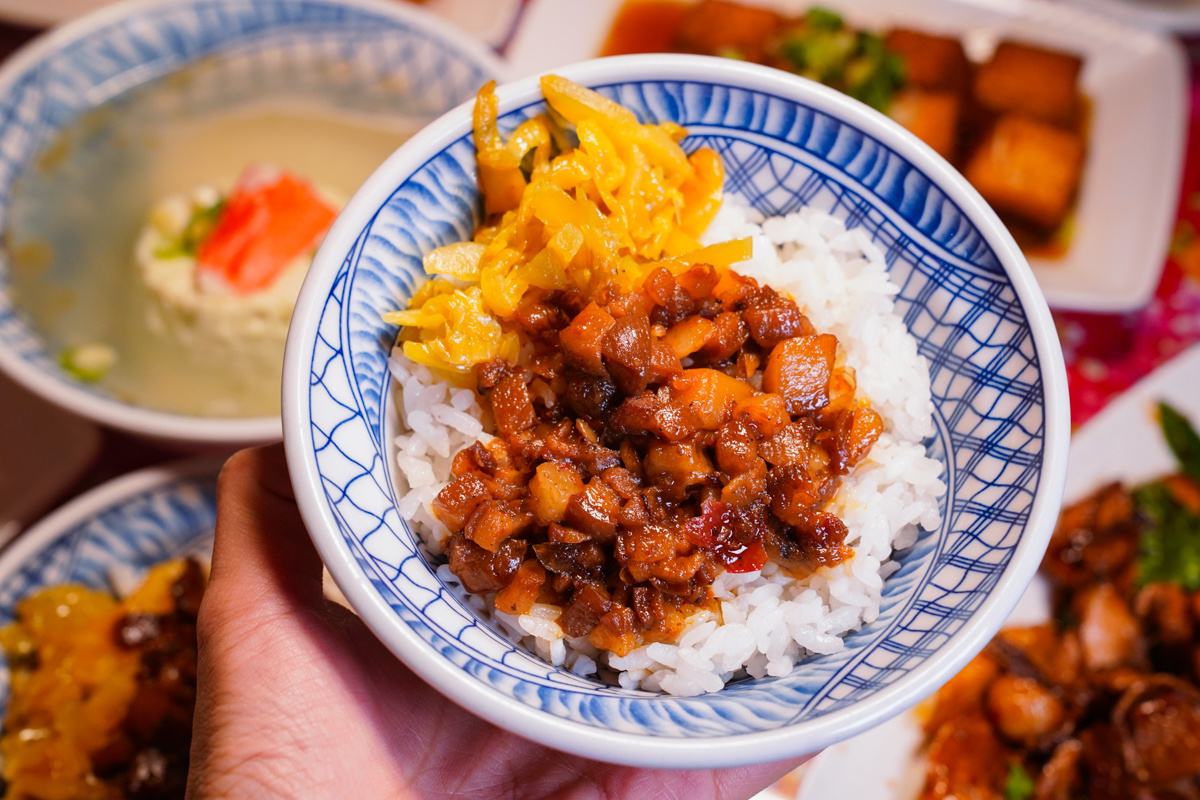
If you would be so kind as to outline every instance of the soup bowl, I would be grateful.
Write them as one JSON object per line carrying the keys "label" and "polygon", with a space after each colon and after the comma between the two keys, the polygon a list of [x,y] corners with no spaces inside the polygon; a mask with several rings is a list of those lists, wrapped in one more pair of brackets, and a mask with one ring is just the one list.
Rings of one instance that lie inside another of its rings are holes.
{"label": "soup bowl", "polygon": [[[840,652],[804,659],[786,676],[735,679],[718,692],[684,698],[612,685],[553,666],[511,642],[437,577],[438,558],[431,556],[397,511],[396,392],[386,363],[398,329],[381,321],[381,313],[403,306],[423,277],[422,256],[435,247],[470,238],[481,216],[469,106],[457,108],[424,130],[389,159],[350,201],[318,253],[298,302],[284,359],[284,428],[289,467],[305,522],[330,572],[354,608],[393,652],[444,694],[506,730],[563,750],[623,764],[678,768],[730,766],[811,753],[895,715],[934,691],[985,645],[1033,577],[1057,515],[1065,473],[1069,429],[1064,364],[1047,308],[1015,243],[980,197],[938,156],[889,120],[838,93],[781,72],[726,60],[670,55],[604,58],[563,68],[560,74],[626,106],[644,122],[675,122],[690,131],[683,148],[713,147],[724,161],[726,193],[769,216],[815,207],[866,233],[884,255],[899,312],[930,368],[935,430],[924,449],[943,466],[942,524],[894,555],[895,571],[886,579],[878,618],[846,636]],[[536,78],[498,89],[500,128],[505,132],[546,107]]]}
{"label": "soup bowl", "polygon": [[[265,399],[256,406],[240,406],[237,390],[218,388],[225,364],[199,378],[159,351],[160,334],[129,327],[145,317],[145,290],[136,280],[135,244],[155,202],[165,194],[183,194],[200,184],[229,181],[246,162],[265,162],[298,172],[288,159],[313,164],[315,184],[343,182],[329,193],[343,200],[412,131],[470,97],[480,84],[499,75],[499,60],[480,44],[406,4],[366,0],[153,0],[118,4],[53,30],[30,44],[0,67],[0,223],[6,245],[0,253],[0,369],[41,397],[102,424],[185,448],[225,447],[280,438],[277,376],[253,383]],[[110,345],[119,338],[112,381],[89,382],[86,371],[64,369],[65,354],[93,344]],[[267,131],[236,127],[239,117],[276,120]],[[307,155],[321,129],[342,125],[322,139],[319,159]],[[344,159],[362,156],[368,130],[374,157],[350,167]],[[282,330],[267,367],[277,375],[282,354]],[[233,359],[252,350],[234,342]],[[117,380],[120,370],[137,363],[137,371]]]}

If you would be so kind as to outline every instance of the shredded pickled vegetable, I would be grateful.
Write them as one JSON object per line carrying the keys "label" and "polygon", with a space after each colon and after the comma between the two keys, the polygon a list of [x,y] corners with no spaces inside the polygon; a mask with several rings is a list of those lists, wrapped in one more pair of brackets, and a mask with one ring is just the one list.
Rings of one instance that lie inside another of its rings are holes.
{"label": "shredded pickled vegetable", "polygon": [[[413,297],[408,310],[387,313],[384,320],[404,326],[402,348],[408,359],[442,371],[460,374],[497,357],[514,362],[520,345],[516,334],[504,329],[531,290],[580,290],[589,295],[611,283],[624,292],[636,286],[658,265],[676,274],[701,261],[720,268],[751,257],[749,239],[701,248],[696,240],[720,208],[724,173],[718,154],[705,148],[688,155],[679,144],[687,132],[674,123],[642,124],[632,112],[593,91],[551,74],[540,83],[551,112],[523,121],[505,141],[498,128],[498,101],[491,81],[478,93],[473,120],[479,181],[487,217],[471,242],[452,244],[430,252],[424,259],[425,272],[457,280],[431,280]],[[579,144],[571,146],[563,124],[572,125]]]}
{"label": "shredded pickled vegetable", "polygon": [[[125,797],[174,796],[171,780],[186,776],[186,761],[180,763],[176,752],[188,748],[195,680],[194,615],[202,585],[197,563],[176,559],[153,567],[140,587],[121,601],[106,593],[75,584],[46,587],[16,604],[16,621],[0,629],[0,645],[8,663],[11,689],[0,744],[5,798],[51,800],[118,800]],[[182,622],[185,595],[190,603],[187,628]]]}

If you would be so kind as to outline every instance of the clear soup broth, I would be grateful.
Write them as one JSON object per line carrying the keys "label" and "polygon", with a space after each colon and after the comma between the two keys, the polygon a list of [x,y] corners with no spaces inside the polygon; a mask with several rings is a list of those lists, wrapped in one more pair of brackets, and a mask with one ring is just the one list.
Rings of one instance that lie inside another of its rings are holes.
{"label": "clear soup broth", "polygon": [[155,202],[168,195],[188,195],[200,184],[227,190],[248,164],[270,164],[307,178],[333,199],[344,203],[375,168],[432,115],[434,110],[406,108],[403,88],[382,83],[366,90],[322,79],[319,69],[293,80],[278,75],[268,79],[229,74],[229,65],[208,63],[130,91],[84,115],[49,143],[14,185],[10,221],[4,236],[15,300],[52,354],[84,344],[99,343],[113,348],[118,359],[95,385],[119,400],[168,412],[208,416],[255,416],[279,414],[282,351],[270,355],[274,368],[249,380],[217,367],[201,369],[179,360],[146,326],[147,294],[140,279],[133,249]]}

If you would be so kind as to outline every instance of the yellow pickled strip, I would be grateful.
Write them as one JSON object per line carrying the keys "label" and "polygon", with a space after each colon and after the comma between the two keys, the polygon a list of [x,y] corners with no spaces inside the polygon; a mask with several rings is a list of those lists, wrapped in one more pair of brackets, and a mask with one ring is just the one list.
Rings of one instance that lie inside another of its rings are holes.
{"label": "yellow pickled strip", "polygon": [[666,131],[655,125],[641,125],[633,113],[616,103],[591,90],[554,75],[542,76],[541,83],[547,102],[569,121],[577,125],[584,120],[593,119],[614,139],[638,145],[663,165],[668,174],[683,174],[688,168],[686,155],[678,144]]}
{"label": "yellow pickled strip", "polygon": [[699,236],[709,225],[719,209],[723,199],[724,169],[719,156],[713,150],[701,149],[689,156],[689,162],[693,168],[693,173],[680,187],[684,202],[680,215],[680,227],[691,236]]}
{"label": "yellow pickled strip", "polygon": [[381,315],[384,322],[391,324],[422,328],[431,328],[445,325],[447,321],[445,317],[439,314],[430,313],[423,308],[418,310],[410,310],[385,312]]}
{"label": "yellow pickled strip", "polygon": [[689,265],[704,263],[719,267],[727,267],[733,264],[750,259],[753,255],[752,248],[752,239],[747,237],[706,246],[676,258]]}
{"label": "yellow pickled strip", "polygon": [[524,176],[520,169],[521,157],[510,152],[496,126],[498,110],[498,100],[494,94],[495,82],[491,81],[482,88],[478,94],[473,116],[473,130],[476,143],[479,185],[485,201],[485,209],[488,214],[501,213],[517,206],[526,185]]}
{"label": "yellow pickled strip", "polygon": [[543,144],[549,143],[550,136],[547,124],[543,116],[538,116],[525,121],[514,131],[506,145],[506,149],[517,159],[518,165],[528,152]]}
{"label": "yellow pickled strip", "polygon": [[568,193],[552,183],[546,182],[532,187],[528,196],[529,205],[534,214],[547,226],[558,227],[570,224],[578,228],[582,225],[578,204]]}
{"label": "yellow pickled strip", "polygon": [[481,164],[478,168],[479,185],[484,196],[485,210],[488,215],[506,212],[517,206],[527,184],[523,174],[518,167],[500,169]]}
{"label": "yellow pickled strip", "polygon": [[481,88],[477,96],[473,114],[473,130],[476,149],[476,157],[479,164],[498,169],[519,168],[520,157],[511,154],[496,126],[498,115],[498,100],[494,93],[495,81],[490,81]]}
{"label": "yellow pickled strip", "polygon": [[580,121],[588,119],[600,119],[612,124],[639,125],[638,119],[631,111],[593,91],[556,75],[546,75],[541,78],[541,87],[547,102],[567,120],[577,125]]}
{"label": "yellow pickled strip", "polygon": [[664,244],[663,257],[667,259],[674,259],[698,249],[700,245],[696,239],[686,233],[682,229],[676,228],[670,235]]}
{"label": "yellow pickled strip", "polygon": [[547,248],[558,260],[559,265],[565,269],[570,263],[583,245],[584,241],[583,234],[577,226],[567,222],[549,241]]}
{"label": "yellow pickled strip", "polygon": [[578,152],[571,152],[554,159],[550,168],[549,181],[565,191],[569,191],[589,179],[590,175],[586,155]]}
{"label": "yellow pickled strip", "polygon": [[477,280],[480,262],[486,249],[485,245],[474,242],[460,242],[438,248],[426,255],[423,261],[424,270],[428,274],[448,275],[463,280]]}
{"label": "yellow pickled strip", "polygon": [[524,265],[517,269],[514,274],[527,284],[545,290],[558,290],[570,288],[570,281],[563,263],[547,248],[539,253]]}
{"label": "yellow pickled strip", "polygon": [[596,123],[590,120],[584,120],[578,124],[577,129],[581,150],[592,158],[595,168],[593,180],[602,192],[613,192],[621,185],[625,178],[626,172],[625,166],[612,141]]}
{"label": "yellow pickled strip", "polygon": [[[479,179],[487,219],[470,242],[440,248],[426,257],[426,271],[470,283],[463,289],[437,279],[417,293],[407,311],[391,312],[384,318],[405,328],[402,346],[412,360],[461,377],[475,364],[495,358],[516,358],[520,340],[503,326],[532,292],[577,288],[587,296],[613,281],[625,292],[637,286],[661,258],[674,271],[702,261],[725,266],[748,257],[748,244],[701,249],[696,239],[720,208],[724,172],[717,154],[702,149],[688,157],[679,145],[687,130],[673,123],[641,125],[633,113],[595,92],[553,75],[541,79],[549,110],[521,124],[506,141],[497,128],[498,102],[491,83],[479,91],[473,118]],[[563,124],[574,125],[579,146],[573,146],[564,133]]]}
{"label": "yellow pickled strip", "polygon": [[457,289],[453,284],[442,279],[434,279],[426,282],[419,287],[410,301],[410,308],[416,309],[424,305],[429,299],[439,295],[448,294],[454,294]]}
{"label": "yellow pickled strip", "polygon": [[508,280],[510,273],[497,265],[488,265],[481,270],[479,287],[489,309],[497,315],[503,318],[512,316],[519,304],[521,296],[528,285],[522,286],[517,282]]}
{"label": "yellow pickled strip", "polygon": [[674,141],[679,142],[686,138],[687,132],[686,128],[673,122],[665,121],[658,124],[658,127]]}

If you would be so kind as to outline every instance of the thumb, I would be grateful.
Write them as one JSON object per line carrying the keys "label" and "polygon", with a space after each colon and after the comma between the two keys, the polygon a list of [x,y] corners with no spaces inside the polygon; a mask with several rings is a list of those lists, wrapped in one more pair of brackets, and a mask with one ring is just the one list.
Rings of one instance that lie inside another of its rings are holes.
{"label": "thumb", "polygon": [[212,607],[229,602],[243,609],[251,607],[261,611],[294,610],[298,607],[322,607],[322,564],[305,528],[293,495],[282,444],[273,445],[236,452],[226,463],[218,480],[217,501],[218,505],[211,578],[206,598]]}

